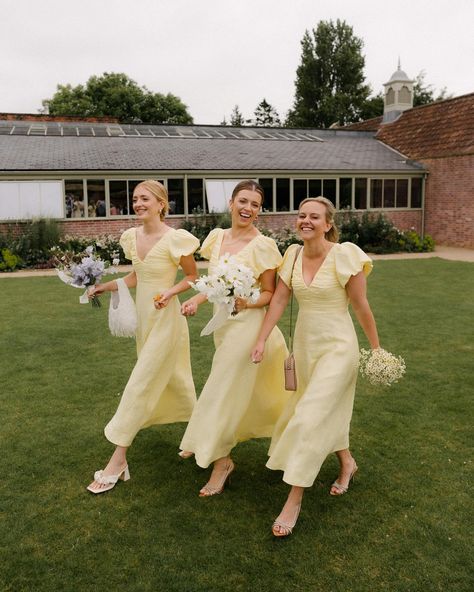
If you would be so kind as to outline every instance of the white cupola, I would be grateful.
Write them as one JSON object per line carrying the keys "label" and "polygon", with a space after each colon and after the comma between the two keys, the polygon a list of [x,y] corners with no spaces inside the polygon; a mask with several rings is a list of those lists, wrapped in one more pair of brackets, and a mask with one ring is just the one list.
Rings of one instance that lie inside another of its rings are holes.
{"label": "white cupola", "polygon": [[385,123],[393,121],[398,118],[402,112],[413,107],[413,88],[414,80],[409,79],[408,75],[401,69],[399,58],[397,70],[393,73],[388,82],[384,83],[384,109],[383,122]]}

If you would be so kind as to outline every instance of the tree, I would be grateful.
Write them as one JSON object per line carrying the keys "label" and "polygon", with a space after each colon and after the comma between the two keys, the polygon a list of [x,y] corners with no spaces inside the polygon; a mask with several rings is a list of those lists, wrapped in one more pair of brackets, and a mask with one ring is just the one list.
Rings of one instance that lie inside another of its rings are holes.
{"label": "tree", "polygon": [[382,92],[380,92],[376,95],[368,98],[363,104],[360,111],[359,116],[361,121],[374,118],[383,115],[384,109],[384,97]]}
{"label": "tree", "polygon": [[435,90],[431,84],[426,84],[425,79],[426,74],[424,70],[420,71],[415,80],[413,87],[413,105],[414,107],[449,98],[446,87],[442,88],[439,92],[438,96],[435,97]]}
{"label": "tree", "polygon": [[363,41],[354,35],[352,27],[338,19],[335,24],[331,21],[320,21],[312,33],[306,31],[301,42],[302,49],[301,62],[297,70],[294,106],[288,113],[286,125],[297,126],[328,127],[336,121],[341,125],[358,120],[361,109],[370,92],[370,87],[364,83],[365,78],[364,73],[365,58],[362,54]]}
{"label": "tree", "polygon": [[105,116],[117,117],[122,123],[151,123],[188,124],[194,122],[186,107],[177,96],[170,94],[152,93],[145,87],[141,87],[124,73],[105,73],[101,76],[91,76],[85,86],[81,85],[73,87],[69,84],[57,86],[57,90],[51,99],[42,100],[43,106],[50,115],[68,115],[84,117]]}
{"label": "tree", "polygon": [[259,103],[254,112],[255,118],[255,126],[260,126],[277,127],[281,125],[281,122],[278,114],[275,108],[267,102],[264,97],[263,100]]}
{"label": "tree", "polygon": [[230,125],[233,126],[241,126],[245,125],[245,120],[242,114],[239,109],[238,105],[235,105],[230,117]]}

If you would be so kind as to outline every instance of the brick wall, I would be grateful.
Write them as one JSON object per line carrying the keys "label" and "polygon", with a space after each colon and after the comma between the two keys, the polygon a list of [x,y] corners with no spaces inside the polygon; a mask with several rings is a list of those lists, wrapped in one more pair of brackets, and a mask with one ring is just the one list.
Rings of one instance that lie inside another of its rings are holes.
{"label": "brick wall", "polygon": [[426,160],[421,161],[428,166],[429,173],[426,185],[425,200],[425,231],[433,236],[437,244],[470,248],[474,248],[474,155],[452,157]]}
{"label": "brick wall", "polygon": [[[137,220],[125,217],[121,219],[105,219],[101,218],[64,220],[59,222],[64,234],[76,236],[95,237],[106,234],[118,236],[126,229],[140,224]],[[421,232],[421,211],[415,210],[386,212],[387,217],[391,219],[398,228],[402,230],[414,228],[417,232]],[[295,228],[296,214],[283,213],[281,214],[260,214],[258,220],[259,225],[270,230],[276,230],[284,228]],[[10,223],[2,222],[0,226],[0,234],[9,232],[18,237],[23,231],[26,222],[14,222]],[[166,218],[166,223],[175,228],[181,228],[184,217]]]}

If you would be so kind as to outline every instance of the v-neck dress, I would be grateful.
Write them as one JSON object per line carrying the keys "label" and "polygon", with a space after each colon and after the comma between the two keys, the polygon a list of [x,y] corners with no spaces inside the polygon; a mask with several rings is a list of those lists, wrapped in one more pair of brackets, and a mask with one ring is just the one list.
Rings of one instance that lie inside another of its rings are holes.
{"label": "v-neck dress", "polygon": [[293,288],[299,307],[294,336],[294,350],[298,388],[292,395],[275,428],[269,452],[268,468],[284,471],[283,480],[290,485],[308,487],[312,485],[326,457],[332,452],[349,448],[349,431],[354,399],[359,357],[357,336],[348,309],[348,298],[345,287],[350,277],[362,271],[368,276],[372,268],[371,259],[358,247],[351,243],[341,243],[332,247],[309,286],[304,281],[302,270],[302,250],[298,254],[292,278],[291,273],[298,246],[292,244],[286,252],[279,271],[280,279],[288,286]]}
{"label": "v-neck dress", "polygon": [[[273,330],[267,342],[265,360],[258,365],[251,362],[250,356],[265,315],[265,308],[250,308],[239,312],[214,333],[215,352],[209,377],[197,402],[180,446],[181,450],[194,451],[197,464],[204,468],[217,459],[228,455],[238,442],[254,438],[271,436],[276,422],[288,399],[288,393],[284,389],[283,363],[288,351],[283,336],[277,327]],[[259,278],[264,271],[278,268],[282,258],[273,239],[258,234],[235,256],[239,261],[253,270],[255,278]],[[208,273],[212,273],[219,260],[224,231],[220,229],[213,229],[201,247],[201,254],[210,261]]]}
{"label": "v-neck dress", "polygon": [[138,322],[136,341],[138,359],[126,386],[116,413],[105,428],[105,434],[108,440],[117,445],[128,447],[140,429],[153,425],[185,421],[189,420],[196,398],[190,360],[189,334],[186,319],[181,315],[178,297],[171,298],[167,306],[159,310],[155,309],[153,297],[174,286],[181,257],[192,254],[199,246],[199,240],[183,229],[169,229],[149,251],[143,261],[138,257],[136,243],[136,228],[130,228],[121,235],[120,243],[127,259],[131,260],[137,276],[136,303]]}

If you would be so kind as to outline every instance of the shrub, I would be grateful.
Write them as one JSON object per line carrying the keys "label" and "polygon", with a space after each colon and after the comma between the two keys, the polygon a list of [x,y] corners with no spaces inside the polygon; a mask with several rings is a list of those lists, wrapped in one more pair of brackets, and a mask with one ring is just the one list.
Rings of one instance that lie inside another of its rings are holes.
{"label": "shrub", "polygon": [[21,267],[22,263],[21,258],[11,252],[11,250],[7,248],[2,248],[0,251],[0,271],[13,271],[18,268]]}
{"label": "shrub", "polygon": [[434,240],[427,234],[423,240],[414,230],[402,232],[388,219],[381,213],[377,215],[365,211],[361,217],[354,213],[347,211],[337,213],[336,222],[340,232],[340,242],[353,242],[366,252],[379,254],[401,252],[422,252],[434,250]]}
{"label": "shrub", "polygon": [[302,241],[296,233],[295,231],[289,228],[286,228],[278,230],[270,230],[264,227],[259,229],[263,234],[270,237],[274,239],[276,243],[281,254],[285,254],[284,253],[290,245],[295,243],[302,244]]}
{"label": "shrub", "polygon": [[12,241],[11,248],[14,253],[23,260],[26,267],[50,267],[50,248],[59,242],[61,237],[61,232],[59,224],[56,220],[46,219],[41,218],[30,221],[25,225],[24,230],[20,236]]}
{"label": "shrub", "polygon": [[114,259],[119,259],[121,264],[130,263],[125,257],[118,238],[107,235],[103,235],[94,238],[66,236],[60,240],[49,251],[50,255],[54,262],[59,262],[62,258],[71,259],[83,254],[88,246],[93,246],[96,254],[104,261],[112,264]]}

